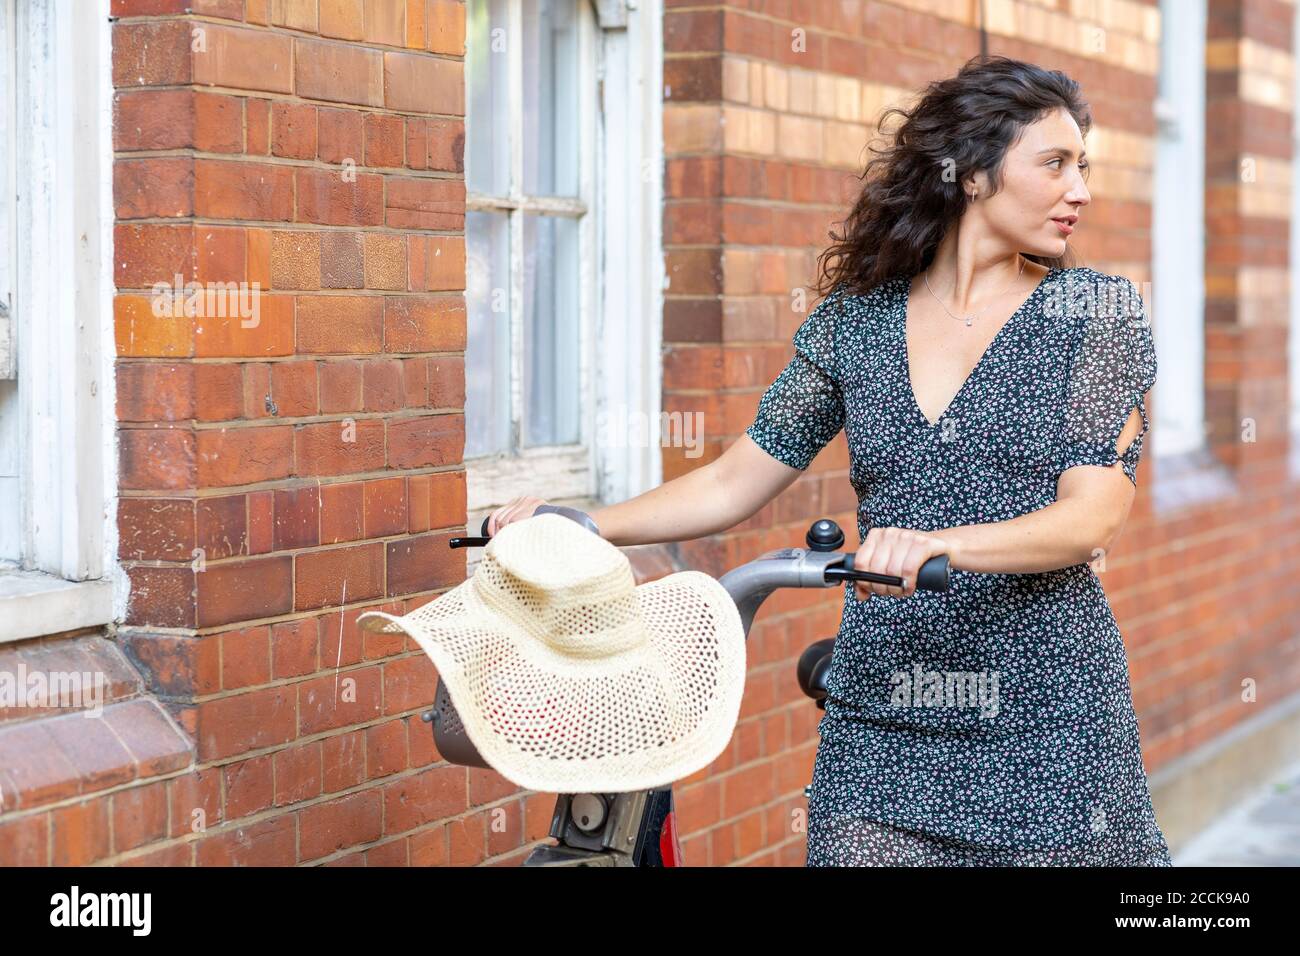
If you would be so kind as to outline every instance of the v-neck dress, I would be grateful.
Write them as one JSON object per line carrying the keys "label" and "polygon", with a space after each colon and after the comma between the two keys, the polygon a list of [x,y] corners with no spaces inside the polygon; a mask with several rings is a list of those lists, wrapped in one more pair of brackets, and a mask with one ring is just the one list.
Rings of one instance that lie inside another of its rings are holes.
{"label": "v-neck dress", "polygon": [[[1142,759],[1123,640],[1092,562],[1040,573],[977,573],[951,569],[949,591],[859,599],[846,581],[809,797],[807,865],[1171,865],[1167,843],[1156,821]],[[803,470],[843,428],[850,456],[850,481],[856,493],[859,544],[872,526],[930,530],[1011,520],[1053,503],[1060,473],[1076,465],[1119,466],[1133,484],[1148,424],[1145,397],[1157,375],[1154,343],[1142,298],[1130,280],[1081,267],[1050,270],[997,334],[937,422],[927,420],[916,401],[907,364],[906,313],[911,277],[897,276],[860,295],[833,290],[794,333],[795,355],[761,398],[749,437],[777,460]],[[1133,407],[1141,411],[1142,431],[1122,455],[1115,448]]]}

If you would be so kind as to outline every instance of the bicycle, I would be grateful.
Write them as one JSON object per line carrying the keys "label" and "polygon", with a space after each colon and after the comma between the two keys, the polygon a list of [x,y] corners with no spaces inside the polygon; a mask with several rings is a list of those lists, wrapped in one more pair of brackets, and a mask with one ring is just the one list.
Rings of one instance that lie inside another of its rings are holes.
{"label": "bicycle", "polygon": [[[633,792],[558,794],[548,835],[559,842],[535,847],[522,865],[527,867],[558,866],[680,866],[684,864],[677,835],[672,783],[657,788]],[[824,518],[813,522],[805,536],[806,548],[778,548],[725,573],[719,580],[738,607],[746,638],[758,608],[773,591],[786,587],[831,587],[851,580],[902,586],[901,577],[853,569],[854,553],[840,551],[845,535],[834,521]],[[468,738],[444,683],[439,677],[434,703],[421,719],[431,724],[437,750],[451,764],[492,769]],[[795,671],[800,689],[824,711],[827,675],[830,669],[835,638],[814,641],[801,655]],[[917,589],[946,592],[949,582],[949,556],[940,554],[928,560],[918,571]],[[597,533],[595,523],[584,512],[565,506],[539,505],[533,514],[557,513]],[[488,542],[486,517],[477,537],[454,537],[448,542],[451,548],[485,546]]]}

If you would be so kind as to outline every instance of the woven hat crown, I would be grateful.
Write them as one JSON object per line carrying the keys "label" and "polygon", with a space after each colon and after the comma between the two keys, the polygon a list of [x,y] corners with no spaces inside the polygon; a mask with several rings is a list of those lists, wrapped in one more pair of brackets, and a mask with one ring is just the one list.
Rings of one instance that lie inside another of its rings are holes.
{"label": "woven hat crown", "polygon": [[609,542],[561,515],[545,513],[506,525],[488,543],[471,585],[477,598],[500,618],[564,655],[583,658],[606,657],[644,646],[649,640],[631,567],[625,555]]}

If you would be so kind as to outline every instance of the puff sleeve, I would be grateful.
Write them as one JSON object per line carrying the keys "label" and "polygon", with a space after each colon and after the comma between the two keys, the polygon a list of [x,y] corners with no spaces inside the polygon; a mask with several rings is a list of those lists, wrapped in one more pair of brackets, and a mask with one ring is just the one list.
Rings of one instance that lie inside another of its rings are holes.
{"label": "puff sleeve", "polygon": [[[1082,316],[1066,380],[1064,398],[1064,416],[1059,445],[1058,473],[1078,465],[1112,466],[1119,461],[1125,474],[1136,487],[1136,471],[1149,425],[1145,397],[1156,379],[1157,363],[1150,321],[1143,301],[1135,285],[1125,277],[1110,281],[1100,277],[1087,301],[1081,304]],[[1121,455],[1115,447],[1135,405],[1143,421],[1139,433]]]}
{"label": "puff sleeve", "polygon": [[835,350],[835,328],[842,298],[836,289],[815,307],[792,337],[795,350],[793,358],[761,397],[755,420],[745,432],[749,437],[775,459],[800,470],[806,470],[819,452],[844,427],[845,413]]}

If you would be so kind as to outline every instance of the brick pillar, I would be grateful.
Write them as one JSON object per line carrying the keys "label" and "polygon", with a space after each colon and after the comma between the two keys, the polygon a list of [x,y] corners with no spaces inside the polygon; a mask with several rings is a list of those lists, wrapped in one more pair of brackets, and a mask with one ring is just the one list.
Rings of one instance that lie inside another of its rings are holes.
{"label": "brick pillar", "polygon": [[[432,700],[437,675],[425,655],[404,638],[363,634],[354,624],[362,609],[409,610],[465,578],[465,552],[446,547],[464,525],[464,5],[446,0],[115,0],[116,294],[121,482],[121,556],[131,580],[130,605],[120,638],[156,693],[193,737],[208,799],[207,831],[189,840],[194,863],[299,863],[357,856],[383,863],[475,862],[522,846],[524,803],[498,776],[440,764],[420,713]],[[158,317],[155,283],[258,283],[260,316]],[[499,802],[511,832],[489,834],[481,806]]]}
{"label": "brick pillar", "polygon": [[[1206,120],[1206,411],[1210,444],[1216,456],[1243,475],[1267,482],[1286,477],[1288,375],[1287,370],[1289,184],[1292,165],[1290,56],[1292,47],[1293,5],[1260,0],[1208,0]],[[1255,432],[1253,442],[1242,439],[1252,420]]]}
{"label": "brick pillar", "polygon": [[[718,456],[752,422],[760,395],[791,357],[790,337],[817,301],[806,289],[814,278],[814,263],[832,221],[846,212],[857,149],[867,138],[866,116],[858,98],[819,97],[818,86],[857,88],[858,80],[831,74],[844,46],[824,32],[830,24],[776,20],[724,4],[707,9],[665,13],[665,183],[664,243],[668,280],[664,311],[664,409],[704,410],[710,423],[704,457],[686,460],[679,449],[665,449],[665,481]],[[822,513],[851,521],[855,506],[847,480],[848,450],[842,435],[831,442],[803,478],[741,528],[751,530],[794,521],[790,532]],[[803,34],[803,49],[792,49],[795,30]]]}

